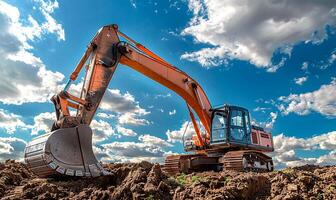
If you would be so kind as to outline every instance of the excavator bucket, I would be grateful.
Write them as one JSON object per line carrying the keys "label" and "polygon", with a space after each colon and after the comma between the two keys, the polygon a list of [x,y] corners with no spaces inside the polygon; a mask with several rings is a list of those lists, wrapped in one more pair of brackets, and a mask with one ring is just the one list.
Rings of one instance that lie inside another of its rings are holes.
{"label": "excavator bucket", "polygon": [[80,176],[95,177],[108,174],[108,173],[97,160],[92,149],[92,129],[87,125],[80,125],[73,128],[67,128],[59,129],[49,133],[37,137],[27,144],[24,154],[25,161],[30,169],[36,174],[41,177],[46,177],[58,174],[62,174],[70,176]]}

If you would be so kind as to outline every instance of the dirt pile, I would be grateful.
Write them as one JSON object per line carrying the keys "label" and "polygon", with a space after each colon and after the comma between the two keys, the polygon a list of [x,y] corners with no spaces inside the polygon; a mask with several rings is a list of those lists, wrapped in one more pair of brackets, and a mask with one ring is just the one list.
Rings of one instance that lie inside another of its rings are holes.
{"label": "dirt pile", "polygon": [[336,167],[323,167],[309,166],[294,168],[288,168],[284,170],[268,173],[263,173],[224,171],[219,173],[211,172],[195,173],[186,175],[180,174],[174,177],[170,177],[162,171],[160,165],[143,162],[136,164],[108,164],[104,166],[111,172],[111,175],[97,178],[75,178],[63,177],[44,179],[38,178],[28,171],[24,164],[13,161],[7,161],[0,165],[0,198],[5,199],[145,199],[149,200],[160,199],[336,199]]}

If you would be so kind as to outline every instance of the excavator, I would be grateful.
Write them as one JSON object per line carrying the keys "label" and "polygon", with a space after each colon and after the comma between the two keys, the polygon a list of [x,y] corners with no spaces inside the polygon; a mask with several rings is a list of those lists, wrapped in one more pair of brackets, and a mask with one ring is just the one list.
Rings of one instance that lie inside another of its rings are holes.
{"label": "excavator", "polygon": [[[185,100],[186,104],[195,133],[191,138],[183,139],[184,149],[189,153],[177,155],[170,155],[166,157],[163,170],[172,175],[179,173],[189,173],[194,171],[217,170],[260,171],[273,171],[273,159],[264,153],[274,151],[272,134],[260,127],[251,125],[251,118],[248,110],[239,106],[227,105],[212,107],[207,95],[197,81],[184,72],[170,64],[154,53],[119,30],[116,24],[101,27],[89,44],[84,54],[75,68],[63,90],[51,98],[55,108],[56,120],[53,124],[50,132],[37,137],[27,144],[24,153],[24,159],[31,171],[41,177],[46,177],[62,175],[72,176],[93,177],[110,174],[95,157],[92,146],[92,132],[90,125],[113,75],[119,63],[129,67],[173,91]],[[85,68],[85,74],[82,88],[79,97],[70,93],[69,88],[76,79],[83,68]],[[70,110],[75,110],[76,114]]]}

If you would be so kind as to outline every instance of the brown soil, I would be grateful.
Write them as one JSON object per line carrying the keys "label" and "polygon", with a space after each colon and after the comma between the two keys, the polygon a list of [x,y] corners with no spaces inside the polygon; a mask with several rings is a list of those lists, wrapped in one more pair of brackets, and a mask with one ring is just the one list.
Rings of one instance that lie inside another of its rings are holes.
{"label": "brown soil", "polygon": [[286,199],[309,199],[313,200],[328,199],[336,199],[336,167],[328,167],[308,166],[293,168],[288,168],[284,170],[269,173],[237,172],[232,171],[195,173],[186,175],[181,174],[174,177],[170,177],[162,171],[160,165],[146,162],[135,164],[108,164],[104,166],[111,171],[111,175],[97,178],[75,178],[63,177],[44,179],[38,178],[30,172],[24,164],[10,160],[0,164],[0,198],[5,199],[121,199],[145,199],[149,200],[160,199],[260,199],[275,199],[279,200]]}

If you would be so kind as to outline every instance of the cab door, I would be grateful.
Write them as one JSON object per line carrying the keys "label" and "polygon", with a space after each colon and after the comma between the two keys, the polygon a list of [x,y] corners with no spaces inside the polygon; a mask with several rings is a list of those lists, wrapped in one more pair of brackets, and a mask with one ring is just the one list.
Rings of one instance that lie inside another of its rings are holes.
{"label": "cab door", "polygon": [[236,107],[232,107],[230,110],[230,138],[230,143],[234,143],[248,145],[251,141],[250,137],[251,131],[250,120],[248,111],[245,109],[240,108]]}
{"label": "cab door", "polygon": [[227,116],[225,112],[221,111],[216,111],[213,116],[212,119],[212,123],[211,138],[211,142],[212,144],[225,143],[227,142]]}

